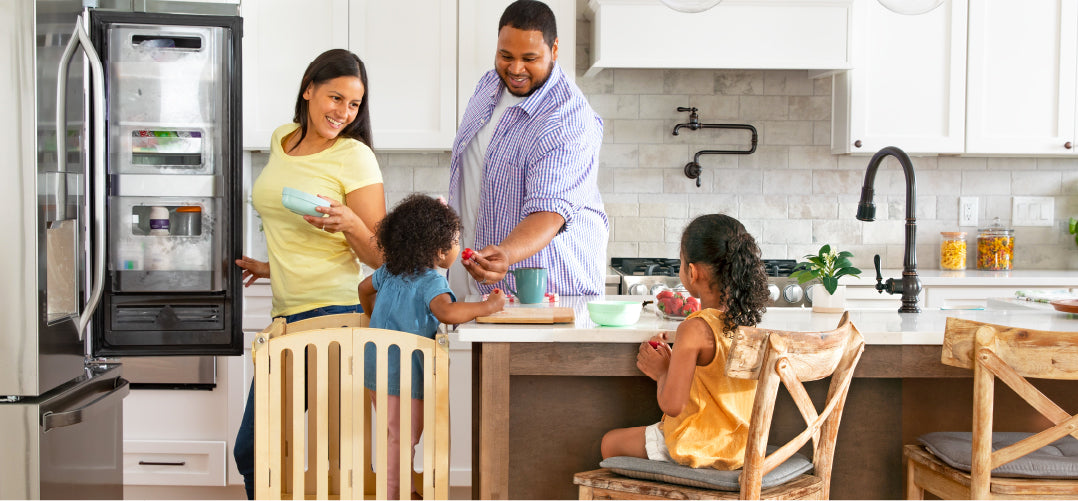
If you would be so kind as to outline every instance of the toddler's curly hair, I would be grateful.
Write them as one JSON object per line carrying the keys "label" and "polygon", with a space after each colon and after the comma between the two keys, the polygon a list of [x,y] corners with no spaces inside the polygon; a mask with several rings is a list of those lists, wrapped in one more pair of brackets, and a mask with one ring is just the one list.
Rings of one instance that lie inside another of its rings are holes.
{"label": "toddler's curly hair", "polygon": [[376,235],[378,246],[384,257],[384,264],[389,272],[395,275],[415,275],[426,269],[435,267],[440,253],[450,251],[459,235],[461,228],[461,220],[454,210],[441,201],[422,194],[412,194],[396,205],[393,209],[377,226]]}

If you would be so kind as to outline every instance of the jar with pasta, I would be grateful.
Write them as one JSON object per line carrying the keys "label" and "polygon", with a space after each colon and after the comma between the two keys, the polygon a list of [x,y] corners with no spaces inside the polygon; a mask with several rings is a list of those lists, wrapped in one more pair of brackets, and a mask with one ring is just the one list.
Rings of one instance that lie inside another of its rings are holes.
{"label": "jar with pasta", "polygon": [[979,270],[1009,270],[1013,269],[1014,242],[1013,229],[1004,228],[997,216],[989,227],[979,229],[977,244],[977,265]]}
{"label": "jar with pasta", "polygon": [[966,270],[966,255],[967,251],[966,236],[966,232],[941,232],[940,259],[940,270]]}

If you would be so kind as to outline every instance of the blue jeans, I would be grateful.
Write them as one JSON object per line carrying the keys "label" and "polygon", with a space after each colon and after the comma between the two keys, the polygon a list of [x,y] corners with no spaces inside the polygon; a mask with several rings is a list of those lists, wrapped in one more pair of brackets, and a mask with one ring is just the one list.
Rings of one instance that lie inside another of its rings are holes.
{"label": "blue jeans", "polygon": [[[241,424],[235,442],[233,452],[237,467],[244,479],[245,488],[248,499],[254,499],[254,422],[253,409],[254,405],[253,386],[252,382]],[[340,306],[336,305],[323,307],[281,317],[289,323],[310,318],[328,315],[347,313],[363,313],[362,307],[358,304],[350,306]]]}

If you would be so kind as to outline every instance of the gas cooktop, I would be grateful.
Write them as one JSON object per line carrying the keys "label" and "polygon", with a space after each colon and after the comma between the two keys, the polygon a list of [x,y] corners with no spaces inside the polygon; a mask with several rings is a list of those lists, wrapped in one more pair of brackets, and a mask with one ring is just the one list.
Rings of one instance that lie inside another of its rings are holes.
{"label": "gas cooktop", "polygon": [[[679,278],[680,260],[669,258],[611,258],[611,269],[622,277],[620,290],[621,294],[641,295],[653,295],[665,288],[672,289],[682,285]],[[791,259],[763,259],[764,268],[768,277],[770,298],[769,307],[789,307],[806,306],[811,304],[811,297],[802,286],[790,277],[798,261]]]}

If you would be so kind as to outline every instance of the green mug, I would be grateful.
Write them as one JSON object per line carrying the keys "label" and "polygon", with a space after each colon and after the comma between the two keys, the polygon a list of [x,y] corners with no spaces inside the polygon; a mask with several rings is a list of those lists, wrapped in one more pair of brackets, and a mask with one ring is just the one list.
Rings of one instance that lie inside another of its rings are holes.
{"label": "green mug", "polygon": [[539,303],[543,301],[546,293],[547,279],[547,268],[518,268],[511,271],[515,279],[516,286],[516,290],[509,289],[511,293],[518,298],[521,303]]}

